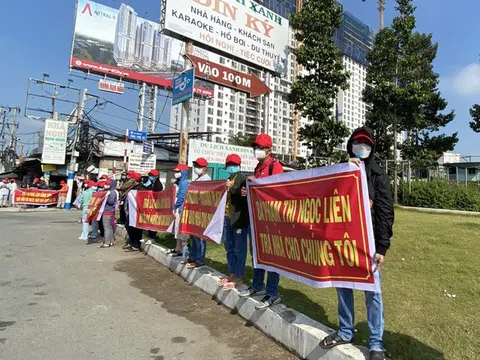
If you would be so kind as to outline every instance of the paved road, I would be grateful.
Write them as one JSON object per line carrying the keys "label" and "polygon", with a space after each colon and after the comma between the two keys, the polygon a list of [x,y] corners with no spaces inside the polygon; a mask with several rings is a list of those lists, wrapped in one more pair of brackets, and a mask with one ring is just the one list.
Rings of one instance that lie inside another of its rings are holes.
{"label": "paved road", "polygon": [[212,300],[210,296],[191,286],[147,256],[137,253],[125,253],[120,248],[98,249],[79,240],[80,225],[77,221],[79,214],[66,212],[22,213],[0,212],[0,360],[126,359],[131,360],[142,359],[165,360],[195,359],[288,360],[296,358],[254,328],[246,326],[246,322]]}

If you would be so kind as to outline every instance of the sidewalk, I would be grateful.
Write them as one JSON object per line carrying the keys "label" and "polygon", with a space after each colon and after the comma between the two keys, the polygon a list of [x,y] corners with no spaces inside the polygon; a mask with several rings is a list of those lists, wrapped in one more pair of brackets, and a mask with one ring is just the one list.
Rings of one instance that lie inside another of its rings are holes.
{"label": "sidewalk", "polygon": [[[16,207],[6,207],[4,208],[0,208],[0,212],[10,212],[14,213],[19,212],[47,212],[58,211],[62,211],[65,209],[59,209],[55,207],[41,208],[36,208]],[[77,211],[79,210],[75,208],[71,208],[73,209],[67,211]]]}
{"label": "sidewalk", "polygon": [[[239,298],[237,290],[225,291],[217,286],[218,281],[225,275],[214,269],[207,266],[191,270],[187,269],[185,265],[180,264],[180,258],[168,255],[165,247],[156,244],[148,245],[142,244],[142,248],[147,254],[179,276],[186,280],[189,284],[193,285],[210,294],[215,301],[231,309],[233,314],[237,314],[246,319],[248,325],[253,325],[302,359],[313,360],[361,360],[368,359],[369,353],[365,347],[352,345],[342,345],[329,350],[321,349],[318,345],[319,341],[329,334],[333,334],[334,330],[282,304],[273,307],[264,311],[254,310],[258,299],[252,298]],[[125,240],[127,235],[124,227],[118,227],[115,234]]]}

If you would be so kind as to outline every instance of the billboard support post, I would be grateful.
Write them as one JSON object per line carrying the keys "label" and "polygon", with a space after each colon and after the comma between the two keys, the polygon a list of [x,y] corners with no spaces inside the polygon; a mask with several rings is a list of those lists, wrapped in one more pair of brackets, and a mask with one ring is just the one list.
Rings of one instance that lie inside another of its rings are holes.
{"label": "billboard support post", "polygon": [[71,208],[71,204],[73,189],[74,176],[76,169],[76,145],[80,131],[81,123],[82,125],[83,114],[85,106],[87,94],[87,89],[83,89],[80,94],[79,101],[77,108],[77,127],[75,131],[74,136],[72,147],[70,164],[68,170],[68,178],[67,182],[68,188],[67,196],[65,205],[65,209],[70,210]]}
{"label": "billboard support post", "polygon": [[123,164],[123,171],[126,172],[127,170],[127,160],[128,142],[128,135],[129,131],[127,127],[125,137],[124,159]]}
{"label": "billboard support post", "polygon": [[137,126],[137,130],[139,131],[143,131],[143,125],[145,106],[145,99],[146,87],[146,83],[142,83],[142,86],[140,87],[139,94],[138,113]]}
{"label": "billboard support post", "polygon": [[[185,164],[187,161],[188,136],[188,127],[190,111],[190,101],[186,101],[182,103],[182,111],[180,135],[180,144],[179,163]],[[185,44],[185,51],[188,55],[193,53],[193,40],[187,40]],[[186,56],[185,61],[185,70],[189,70],[192,66],[192,62]]]}
{"label": "billboard support post", "polygon": [[152,133],[152,135],[155,131],[156,119],[157,97],[158,91],[158,87],[155,85],[150,88],[149,95],[150,95],[149,99],[148,118],[147,133]]}

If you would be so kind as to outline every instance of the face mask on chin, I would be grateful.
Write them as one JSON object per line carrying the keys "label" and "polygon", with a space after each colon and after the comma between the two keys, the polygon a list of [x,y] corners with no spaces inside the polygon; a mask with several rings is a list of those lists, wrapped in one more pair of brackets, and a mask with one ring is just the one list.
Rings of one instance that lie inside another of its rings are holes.
{"label": "face mask on chin", "polygon": [[362,144],[352,144],[352,152],[357,156],[362,159],[366,159],[369,158],[370,154],[371,154],[372,148],[369,144],[365,144],[361,143]]}
{"label": "face mask on chin", "polygon": [[266,151],[262,149],[254,149],[254,155],[256,159],[260,161],[265,159],[266,157]]}
{"label": "face mask on chin", "polygon": [[180,172],[175,172],[174,176],[176,179],[180,179],[182,175]]}

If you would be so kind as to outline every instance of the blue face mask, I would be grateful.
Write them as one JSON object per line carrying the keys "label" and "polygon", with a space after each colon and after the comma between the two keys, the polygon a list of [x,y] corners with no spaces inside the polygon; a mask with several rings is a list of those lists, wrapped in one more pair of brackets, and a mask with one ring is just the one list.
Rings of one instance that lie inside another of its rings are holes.
{"label": "blue face mask", "polygon": [[240,172],[240,166],[234,165],[231,165],[227,166],[225,170],[230,174],[236,174]]}
{"label": "blue face mask", "polygon": [[155,176],[149,176],[148,179],[152,182],[154,182],[156,178]]}
{"label": "blue face mask", "polygon": [[149,178],[143,185],[146,187],[150,186],[152,183]]}

